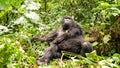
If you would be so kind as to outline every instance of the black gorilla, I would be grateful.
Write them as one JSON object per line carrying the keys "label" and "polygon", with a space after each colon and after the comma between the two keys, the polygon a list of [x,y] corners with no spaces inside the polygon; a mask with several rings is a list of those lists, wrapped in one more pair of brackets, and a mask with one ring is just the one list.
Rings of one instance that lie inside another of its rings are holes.
{"label": "black gorilla", "polygon": [[48,41],[50,41],[50,48],[49,46],[47,50],[41,59],[37,60],[37,64],[39,64],[37,65],[45,63],[46,65],[50,60],[50,59],[54,58],[58,58],[61,57],[61,51],[67,51],[76,53],[81,55],[85,57],[86,57],[85,53],[89,53],[93,51],[91,50],[93,50],[91,45],[90,43],[85,41],[83,37],[83,34],[82,29],[78,24],[74,23],[74,20],[70,17],[64,17],[61,22],[62,26],[62,28],[60,29],[58,29],[49,34],[42,38],[32,38],[31,41],[36,41],[34,40],[43,42]]}

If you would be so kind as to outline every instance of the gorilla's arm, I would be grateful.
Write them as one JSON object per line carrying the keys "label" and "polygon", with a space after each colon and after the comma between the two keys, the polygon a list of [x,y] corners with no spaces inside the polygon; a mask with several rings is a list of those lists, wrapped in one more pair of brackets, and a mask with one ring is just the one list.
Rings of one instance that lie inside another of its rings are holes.
{"label": "gorilla's arm", "polygon": [[74,38],[75,37],[80,36],[81,32],[80,29],[76,28],[74,28],[72,29],[65,32],[65,33],[54,40],[53,43],[58,44],[64,40],[66,40],[70,38]]}
{"label": "gorilla's arm", "polygon": [[43,42],[52,41],[56,38],[58,34],[58,30],[56,30],[52,32],[41,38],[35,37],[31,38],[31,41],[39,41]]}

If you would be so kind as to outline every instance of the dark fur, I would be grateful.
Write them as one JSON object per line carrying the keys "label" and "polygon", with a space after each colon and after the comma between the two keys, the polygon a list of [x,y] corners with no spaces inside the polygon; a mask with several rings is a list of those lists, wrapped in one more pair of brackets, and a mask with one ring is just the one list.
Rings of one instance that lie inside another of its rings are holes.
{"label": "dark fur", "polygon": [[50,47],[48,48],[46,52],[41,59],[36,62],[39,64],[44,63],[48,63],[50,59],[55,58],[61,57],[61,51],[68,51],[76,53],[81,55],[85,57],[85,53],[90,53],[92,51],[92,47],[90,43],[85,41],[84,41],[82,29],[78,24],[74,23],[74,20],[70,17],[64,17],[61,22],[62,25],[62,29],[58,29],[49,34],[42,38],[32,38],[31,41],[35,40],[43,42],[48,41],[52,42],[50,43]]}

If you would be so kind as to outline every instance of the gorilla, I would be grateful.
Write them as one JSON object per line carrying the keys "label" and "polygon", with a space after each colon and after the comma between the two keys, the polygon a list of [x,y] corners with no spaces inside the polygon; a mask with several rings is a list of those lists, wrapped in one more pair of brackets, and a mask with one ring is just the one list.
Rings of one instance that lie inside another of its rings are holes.
{"label": "gorilla", "polygon": [[42,57],[42,58],[37,60],[37,63],[38,65],[43,64],[48,64],[50,60],[51,59],[56,58],[60,58],[62,54],[61,51],[67,51],[72,52],[78,54],[79,54],[84,57],[86,57],[85,53],[89,53],[93,51],[93,49],[91,43],[84,40],[83,34],[82,27],[75,23],[73,19],[70,17],[67,16],[63,18],[61,22],[62,28],[59,28],[43,37],[42,38],[34,37],[31,38],[31,41],[38,41],[45,42],[49,42],[50,46],[48,47],[46,52],[45,53]]}

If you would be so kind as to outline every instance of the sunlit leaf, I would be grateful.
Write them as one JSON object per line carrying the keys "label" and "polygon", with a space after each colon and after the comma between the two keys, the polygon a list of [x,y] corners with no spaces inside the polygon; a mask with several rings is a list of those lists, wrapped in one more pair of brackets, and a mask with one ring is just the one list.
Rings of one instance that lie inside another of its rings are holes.
{"label": "sunlit leaf", "polygon": [[73,61],[74,62],[78,61],[78,60],[74,58],[76,57],[71,57],[71,58]]}
{"label": "sunlit leaf", "polygon": [[9,29],[7,27],[0,25],[0,35],[6,32],[9,32]]}
{"label": "sunlit leaf", "polygon": [[12,10],[12,6],[10,6],[4,10],[7,12],[9,11]]}
{"label": "sunlit leaf", "polygon": [[40,8],[40,4],[37,2],[35,2],[30,0],[26,0],[25,3],[26,5],[26,9],[29,10],[38,10]]}
{"label": "sunlit leaf", "polygon": [[40,23],[38,22],[39,20],[39,15],[37,13],[30,11],[31,12],[26,12],[25,15],[26,17],[32,19],[30,20],[36,23]]}
{"label": "sunlit leaf", "polygon": [[109,3],[105,2],[101,3],[101,6],[106,7],[110,6],[109,5]]}
{"label": "sunlit leaf", "polygon": [[107,66],[102,65],[102,68],[109,68],[111,67]]}
{"label": "sunlit leaf", "polygon": [[0,44],[0,49],[4,47],[4,44],[2,44],[1,46]]}
{"label": "sunlit leaf", "polygon": [[5,14],[4,13],[2,10],[0,13],[0,17],[1,17]]}
{"label": "sunlit leaf", "polygon": [[99,34],[104,35],[104,32],[102,31],[99,32],[101,33]]}
{"label": "sunlit leaf", "polygon": [[[120,9],[117,8],[115,7],[110,8],[111,10],[116,11],[116,13],[120,13]],[[116,14],[115,14],[116,15]],[[117,15],[118,15],[118,14]]]}
{"label": "sunlit leaf", "polygon": [[10,63],[12,64],[8,64],[7,67],[10,68],[15,68],[14,64]]}
{"label": "sunlit leaf", "polygon": [[21,46],[20,46],[19,50],[23,53],[25,52]]}
{"label": "sunlit leaf", "polygon": [[110,39],[110,35],[105,35],[103,39],[104,43],[107,43]]}
{"label": "sunlit leaf", "polygon": [[112,55],[114,56],[112,57],[120,57],[120,54],[116,53]]}
{"label": "sunlit leaf", "polygon": [[97,61],[98,59],[98,57],[96,51],[95,50],[90,53],[86,53],[87,58],[92,61]]}
{"label": "sunlit leaf", "polygon": [[85,54],[88,56],[86,57],[96,57],[97,55],[96,51],[95,50],[90,53]]}
{"label": "sunlit leaf", "polygon": [[92,42],[92,46],[97,46],[98,44],[98,42],[94,42],[93,44]]}
{"label": "sunlit leaf", "polygon": [[17,24],[22,24],[27,23],[27,21],[24,16],[21,16],[21,17],[15,20],[14,23]]}

